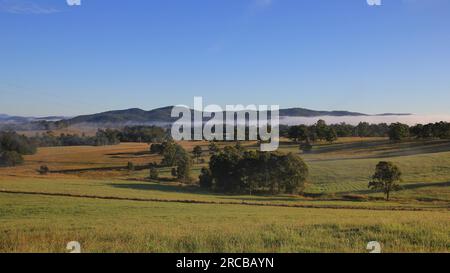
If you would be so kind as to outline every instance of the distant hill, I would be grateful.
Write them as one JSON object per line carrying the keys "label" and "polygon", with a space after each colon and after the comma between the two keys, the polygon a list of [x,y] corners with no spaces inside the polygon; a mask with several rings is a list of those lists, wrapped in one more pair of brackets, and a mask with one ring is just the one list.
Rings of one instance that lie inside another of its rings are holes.
{"label": "distant hill", "polygon": [[78,116],[65,121],[70,125],[82,123],[146,123],[169,123],[175,121],[171,116],[172,106],[147,111],[137,108],[133,108],[124,110],[120,110],[104,112],[95,114]]}
{"label": "distant hill", "polygon": [[0,114],[0,123],[26,123],[36,121],[56,121],[66,119],[66,117],[57,116],[41,117],[27,117],[15,116],[11,116],[4,114]]}
{"label": "distant hill", "polygon": [[[173,106],[168,106],[147,111],[137,108],[110,111],[87,115],[82,115],[70,118],[56,116],[46,117],[19,117],[0,114],[0,125],[8,125],[15,124],[25,128],[32,126],[34,128],[43,124],[48,127],[54,124],[61,125],[54,122],[59,121],[68,126],[77,125],[108,126],[113,127],[127,125],[167,125],[177,120],[179,118],[172,118],[171,113]],[[319,111],[302,108],[289,108],[287,109],[280,109],[280,117],[319,117],[323,116],[338,117],[343,117],[347,116],[352,117],[366,117],[371,115],[362,113],[345,111]],[[398,115],[396,114],[380,114],[383,115]],[[406,114],[397,114],[400,115],[408,115]]]}
{"label": "distant hill", "polygon": [[[179,118],[172,118],[171,113],[173,106],[169,106],[148,111],[143,110],[138,108],[134,108],[123,110],[110,111],[96,114],[79,116],[65,120],[70,125],[82,123],[122,123],[120,124],[129,123],[171,123]],[[288,109],[280,109],[280,116],[293,117],[308,117],[331,116],[367,116],[366,114],[344,111],[318,111],[301,108],[292,108]]]}
{"label": "distant hill", "polygon": [[293,117],[310,117],[329,116],[369,116],[369,115],[361,113],[345,111],[319,111],[302,108],[290,108],[288,109],[281,109],[280,112],[280,116]]}

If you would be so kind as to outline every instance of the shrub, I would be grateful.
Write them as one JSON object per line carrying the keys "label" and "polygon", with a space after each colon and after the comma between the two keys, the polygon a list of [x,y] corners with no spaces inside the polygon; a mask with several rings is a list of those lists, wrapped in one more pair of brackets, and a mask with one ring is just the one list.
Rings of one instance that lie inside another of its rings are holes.
{"label": "shrub", "polygon": [[159,172],[157,168],[153,167],[151,167],[150,170],[150,179],[158,179],[159,175]]}
{"label": "shrub", "polygon": [[39,174],[44,175],[48,174],[50,170],[49,170],[48,166],[44,165],[40,166],[40,169],[38,170]]}

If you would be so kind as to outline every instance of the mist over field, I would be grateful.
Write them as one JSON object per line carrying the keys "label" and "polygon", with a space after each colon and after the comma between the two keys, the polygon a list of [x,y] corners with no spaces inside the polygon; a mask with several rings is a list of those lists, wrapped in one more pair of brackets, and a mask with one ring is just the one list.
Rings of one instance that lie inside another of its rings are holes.
{"label": "mist over field", "polygon": [[292,125],[301,124],[311,125],[315,123],[320,119],[325,120],[327,124],[336,124],[344,122],[348,124],[355,125],[361,122],[366,122],[375,124],[384,123],[388,124],[397,122],[404,123],[409,125],[424,124],[433,123],[443,121],[450,121],[450,115],[398,115],[386,116],[381,115],[377,116],[339,116],[341,117],[333,116],[307,117],[280,117],[280,124],[288,125]]}

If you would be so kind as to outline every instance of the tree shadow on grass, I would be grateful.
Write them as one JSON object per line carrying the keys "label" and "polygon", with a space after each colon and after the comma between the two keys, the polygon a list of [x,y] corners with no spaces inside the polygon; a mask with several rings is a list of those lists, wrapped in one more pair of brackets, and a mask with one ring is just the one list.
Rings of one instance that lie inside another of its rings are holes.
{"label": "tree shadow on grass", "polygon": [[292,197],[284,197],[274,196],[258,195],[254,195],[252,196],[245,197],[231,196],[226,196],[221,198],[223,199],[241,201],[257,201],[274,202],[278,201],[283,202],[306,201],[300,198]]}
{"label": "tree shadow on grass", "polygon": [[110,186],[115,188],[128,189],[140,190],[153,191],[169,192],[186,193],[200,193],[195,187],[191,186],[182,186],[182,187],[175,185],[167,185],[156,183],[152,182],[154,183],[113,183],[107,184]]}
{"label": "tree shadow on grass", "polygon": [[[448,182],[443,182],[425,183],[421,182],[421,183],[401,184],[401,189],[400,191],[406,190],[410,190],[422,188],[431,187],[450,187],[450,181]],[[375,193],[379,193],[383,192],[379,190],[374,190],[366,189],[368,190],[364,190],[349,192],[343,192],[348,194],[350,193],[353,194],[366,194]]]}
{"label": "tree shadow on grass", "polygon": [[374,155],[359,157],[356,158],[366,159],[375,158],[385,158],[403,156],[408,156],[422,154],[426,154],[444,152],[450,152],[450,140],[421,140],[398,142],[399,143],[383,140],[379,141],[363,142],[351,143],[337,144],[333,144],[328,147],[321,146],[320,148],[312,151],[312,154],[323,154],[346,150],[350,151],[353,149],[370,149],[370,152],[375,153]]}

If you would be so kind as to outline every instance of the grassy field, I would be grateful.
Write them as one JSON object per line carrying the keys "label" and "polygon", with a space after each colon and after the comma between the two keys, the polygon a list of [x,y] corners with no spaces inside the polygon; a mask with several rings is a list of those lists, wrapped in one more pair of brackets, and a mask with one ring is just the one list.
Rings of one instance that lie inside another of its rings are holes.
{"label": "grassy field", "polygon": [[[391,143],[383,138],[358,139],[349,137],[333,144],[317,144],[310,154],[301,154],[309,166],[311,173],[303,196],[288,195],[272,196],[238,196],[208,193],[193,185],[182,185],[170,177],[170,169],[161,169],[161,180],[147,180],[148,170],[130,172],[126,170],[97,170],[106,167],[122,167],[131,161],[137,166],[159,161],[160,157],[146,153],[148,144],[127,143],[114,146],[96,147],[64,147],[42,148],[34,155],[26,157],[25,165],[0,169],[0,252],[63,252],[67,241],[79,240],[85,251],[96,252],[315,252],[365,252],[367,242],[375,240],[382,243],[384,252],[450,252],[450,141],[435,141]],[[381,160],[389,160],[399,165],[404,174],[403,189],[393,194],[391,202],[384,201],[381,193],[368,191],[367,184],[376,164]],[[163,202],[94,199],[90,198],[5,193],[5,191],[82,195],[113,198],[137,198]],[[40,165],[46,165],[53,171],[75,170],[85,169],[85,171],[52,173],[40,176],[36,171]],[[283,139],[281,150],[299,153],[298,145]],[[206,142],[183,142],[183,146],[189,150],[200,143],[207,150]],[[194,177],[198,174],[204,164],[194,165]],[[190,204],[185,202],[208,202],[211,204]],[[245,143],[248,148],[254,147],[256,143]]]}

